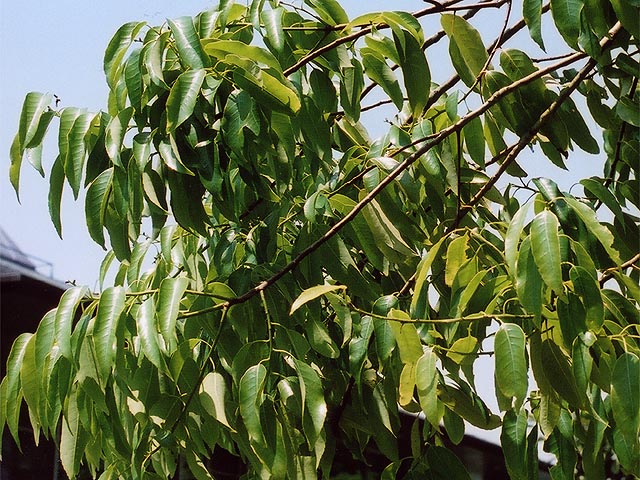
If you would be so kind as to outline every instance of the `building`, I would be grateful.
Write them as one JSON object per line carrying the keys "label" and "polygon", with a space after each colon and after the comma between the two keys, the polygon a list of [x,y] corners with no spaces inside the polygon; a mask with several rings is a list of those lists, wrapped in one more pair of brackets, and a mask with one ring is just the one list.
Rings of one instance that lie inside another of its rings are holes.
{"label": "building", "polygon": [[[0,342],[1,374],[3,379],[6,371],[6,361],[15,338],[23,332],[35,332],[39,322],[45,313],[57,305],[67,285],[51,278],[52,266],[46,262],[22,252],[7,234],[0,227]],[[25,407],[21,413],[20,432],[22,455],[7,429],[3,430],[2,447],[2,461],[0,465],[0,480],[51,479],[62,479],[66,477],[59,467],[58,457],[53,442],[40,441],[36,447]]]}

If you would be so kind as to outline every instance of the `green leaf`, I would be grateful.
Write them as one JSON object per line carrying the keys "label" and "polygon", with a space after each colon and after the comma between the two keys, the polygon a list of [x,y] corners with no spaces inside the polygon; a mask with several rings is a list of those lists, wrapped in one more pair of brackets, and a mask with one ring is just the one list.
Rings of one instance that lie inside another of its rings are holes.
{"label": "green leaf", "polygon": [[470,87],[474,84],[476,79],[480,74],[488,59],[488,55],[480,35],[476,29],[466,20],[460,16],[452,14],[443,14],[441,17],[441,25],[449,38],[450,44],[449,50],[456,70],[465,84]]}
{"label": "green leaf", "polygon": [[150,297],[141,304],[137,314],[137,319],[138,334],[140,338],[141,349],[143,353],[159,371],[165,371],[166,367],[163,362],[159,346],[159,333],[158,324],[156,320],[156,309],[154,297]]}
{"label": "green leaf", "polygon": [[205,376],[201,384],[199,392],[199,397],[202,404],[205,409],[212,417],[231,430],[234,431],[229,422],[226,411],[226,404],[228,397],[227,386],[223,375],[217,372],[211,372]]}
{"label": "green leaf", "polygon": [[258,103],[277,111],[288,114],[293,116],[297,114],[301,107],[301,102],[299,96],[293,89],[288,86],[286,81],[273,75],[265,70],[254,69],[250,70],[243,68],[236,68],[233,73],[233,77],[236,84],[253,96]]}
{"label": "green leaf", "polygon": [[361,63],[355,59],[351,59],[351,65],[341,68],[340,75],[340,103],[349,119],[355,122],[359,120],[360,116],[361,100],[361,95],[364,84],[363,73],[363,67]]}
{"label": "green leaf", "polygon": [[602,224],[597,219],[595,211],[586,205],[573,198],[566,198],[567,202],[574,211],[576,212],[587,228],[598,240],[604,248],[613,262],[617,265],[621,264],[620,254],[613,246],[614,238],[611,232]]}
{"label": "green leaf", "polygon": [[379,85],[390,98],[398,109],[402,109],[404,101],[403,94],[398,81],[393,71],[386,62],[383,56],[379,54],[376,50],[369,48],[363,48],[361,51],[363,64],[366,75],[374,82]]}
{"label": "green leaf", "polygon": [[167,20],[174,38],[176,47],[181,61],[184,67],[196,70],[204,68],[209,66],[209,60],[203,49],[199,38],[194,26],[192,17],[186,16],[171,20]]}
{"label": "green leaf", "polygon": [[543,282],[531,252],[531,244],[530,237],[526,237],[521,246],[517,260],[517,268],[515,278],[515,285],[518,298],[525,309],[539,318],[542,312],[543,298],[542,293]]}
{"label": "green leaf", "polygon": [[553,389],[574,408],[580,408],[582,404],[580,392],[578,392],[576,381],[572,370],[572,366],[567,357],[560,347],[550,339],[545,339],[542,344],[542,364],[546,378]]}
{"label": "green leaf", "polygon": [[623,217],[623,212],[620,204],[614,195],[604,184],[604,180],[597,177],[592,177],[590,178],[580,180],[580,184],[582,184],[586,191],[593,195],[605,205],[615,216],[620,222],[624,222]]}
{"label": "green leaf", "polygon": [[345,24],[349,22],[349,18],[345,11],[337,0],[305,0],[305,3],[311,6],[320,17],[327,25],[334,26],[340,24]]}
{"label": "green leaf", "polygon": [[544,210],[537,215],[533,220],[531,226],[531,250],[537,267],[544,282],[560,296],[564,296],[564,289],[562,277],[559,235],[559,223],[557,217],[548,210]]}
{"label": "green leaf", "polygon": [[523,17],[528,28],[531,38],[539,45],[541,49],[545,50],[544,43],[542,37],[541,30],[542,0],[523,0]]}
{"label": "green leaf", "polygon": [[426,455],[429,466],[429,478],[434,480],[439,479],[462,480],[471,480],[471,477],[461,460],[450,450],[441,446],[431,445],[428,449]]}
{"label": "green leaf", "polygon": [[226,56],[230,54],[256,62],[260,63],[277,71],[282,70],[278,61],[270,52],[263,48],[253,45],[249,45],[240,41],[234,40],[217,40],[207,41],[204,44],[204,51],[217,59],[224,60]]}
{"label": "green leaf", "polygon": [[513,410],[507,411],[504,416],[500,440],[504,455],[505,461],[510,478],[514,480],[528,480],[526,458],[527,452],[526,448],[527,432],[527,411],[523,409],[517,413]]}
{"label": "green leaf", "polygon": [[496,386],[504,396],[509,398],[515,397],[516,408],[519,408],[526,397],[528,389],[528,370],[526,358],[525,343],[525,335],[521,328],[515,324],[506,323],[501,325],[496,334],[494,346],[495,354],[495,374]]}
{"label": "green leaf", "polygon": [[637,443],[640,430],[640,361],[636,355],[627,351],[617,359],[611,377],[611,406],[616,423],[616,427],[627,439],[634,439]]}
{"label": "green leaf", "polygon": [[423,353],[422,345],[415,326],[409,323],[402,324],[398,322],[394,322],[393,318],[410,320],[408,316],[405,312],[394,310],[389,313],[389,322],[397,342],[402,364],[415,364]]}
{"label": "green leaf", "polygon": [[2,403],[2,411],[6,413],[6,422],[13,437],[17,444],[20,445],[18,430],[19,417],[22,400],[20,373],[21,366],[25,353],[27,347],[33,335],[30,333],[21,333],[15,340],[8,355],[7,362],[6,375],[2,382],[3,394],[0,400]]}
{"label": "green leaf", "polygon": [[343,290],[346,288],[341,285],[316,285],[318,286],[311,287],[303,291],[296,299],[291,306],[289,314],[291,315],[302,306],[311,301],[327,293],[332,292],[338,290]]}
{"label": "green leaf", "polygon": [[171,353],[177,346],[177,342],[176,323],[181,301],[189,282],[187,278],[180,277],[178,278],[165,278],[160,285],[157,310],[158,323],[160,332],[164,341],[164,352]]}
{"label": "green leaf", "polygon": [[284,12],[283,8],[278,7],[273,9],[265,9],[260,14],[266,33],[265,39],[274,50],[280,54],[283,52],[285,44],[285,37],[282,22]]}
{"label": "green leaf", "polygon": [[428,63],[421,45],[414,36],[404,30],[395,29],[393,33],[395,43],[398,54],[399,64],[403,75],[404,83],[412,113],[416,118],[420,116],[428,100],[430,91],[431,81],[431,75]]}
{"label": "green leaf", "polygon": [[447,238],[443,236],[431,247],[418,265],[416,272],[416,278],[414,290],[410,308],[412,318],[427,318],[429,314],[429,298],[428,293],[429,287],[428,276],[432,265],[439,253],[441,247]]}
{"label": "green leaf", "polygon": [[472,159],[479,167],[484,168],[485,164],[485,149],[486,151],[485,138],[480,117],[474,118],[463,127],[464,139],[467,150]]}
{"label": "green leaf", "polygon": [[526,217],[530,208],[531,203],[527,203],[518,209],[515,215],[511,218],[504,241],[505,259],[511,275],[512,277],[516,277],[516,262],[518,255],[518,245],[520,242],[520,238],[525,225]]}
{"label": "green leaf", "polygon": [[140,31],[146,24],[146,22],[129,22],[120,27],[110,41],[105,52],[103,65],[106,76],[107,82],[112,90],[115,90],[118,80],[118,74],[122,67],[122,62],[131,44]]}
{"label": "green leaf", "polygon": [[312,367],[296,358],[295,365],[300,383],[301,396],[302,406],[304,411],[303,422],[304,433],[307,438],[309,447],[314,448],[318,439],[321,435],[327,415],[327,407],[324,396],[323,386],[320,377]]}
{"label": "green leaf", "polygon": [[199,69],[195,70],[189,70],[181,74],[176,80],[171,89],[167,102],[167,133],[172,133],[180,125],[191,116],[197,101],[200,90],[206,74],[205,69]]}
{"label": "green leaf", "polygon": [[593,331],[598,331],[602,325],[604,318],[604,307],[598,283],[586,269],[580,266],[573,266],[570,271],[570,278],[575,292],[580,298],[586,309],[586,320],[588,328]]}
{"label": "green leaf", "polygon": [[85,200],[85,217],[88,230],[91,238],[103,248],[105,248],[104,231],[105,217],[110,195],[113,178],[113,168],[109,168],[96,177],[88,187]]}
{"label": "green leaf", "polygon": [[445,283],[450,287],[453,283],[456,275],[461,266],[469,260],[466,254],[469,236],[465,235],[456,238],[449,244],[446,255],[445,278]]}
{"label": "green leaf", "polygon": [[415,369],[415,383],[417,388],[419,401],[426,418],[435,428],[440,424],[441,418],[440,410],[438,407],[437,388],[438,384],[438,375],[436,366],[437,360],[437,355],[429,348],[417,361]]}
{"label": "green leaf", "polygon": [[102,293],[100,297],[96,319],[92,334],[94,352],[95,352],[96,367],[99,374],[102,385],[105,384],[113,366],[116,352],[116,332],[120,319],[125,307],[125,291],[123,287],[109,287]]}
{"label": "green leaf", "polygon": [[73,360],[70,340],[72,329],[75,319],[77,308],[80,302],[89,292],[88,287],[72,287],[63,293],[56,310],[55,325],[55,341],[60,351],[60,354],[69,360]]}
{"label": "green leaf", "polygon": [[242,418],[250,440],[259,444],[264,444],[264,435],[260,420],[260,406],[263,401],[263,394],[266,380],[267,372],[266,368],[260,363],[249,367],[240,380],[238,393],[240,414]]}
{"label": "green leaf", "polygon": [[557,29],[568,45],[575,49],[579,49],[577,41],[580,34],[580,20],[583,3],[581,0],[551,0],[551,11]]}

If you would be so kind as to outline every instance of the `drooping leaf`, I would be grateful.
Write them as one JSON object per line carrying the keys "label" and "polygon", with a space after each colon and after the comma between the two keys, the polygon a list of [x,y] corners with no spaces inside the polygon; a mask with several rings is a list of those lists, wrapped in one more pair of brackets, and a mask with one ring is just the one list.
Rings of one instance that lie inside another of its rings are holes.
{"label": "drooping leaf", "polygon": [[146,24],[146,22],[129,22],[119,28],[110,41],[105,52],[103,64],[104,64],[104,72],[108,83],[111,89],[115,89],[117,82],[118,71],[122,68],[122,63],[127,51],[135,38],[141,30]]}
{"label": "drooping leaf", "polygon": [[527,411],[523,409],[518,411],[508,410],[505,414],[503,420],[503,425],[500,440],[504,455],[505,461],[510,478],[518,480],[527,480],[526,444],[527,434]]}
{"label": "drooping leaf", "polygon": [[621,431],[624,436],[629,439],[634,439],[637,443],[640,430],[640,361],[635,354],[628,352],[620,356],[616,361],[611,378],[611,405],[617,429]]}
{"label": "drooping leaf", "polygon": [[187,278],[181,277],[176,278],[166,278],[161,282],[157,306],[157,320],[160,332],[164,341],[164,348],[165,352],[170,353],[176,348],[177,344],[176,324],[181,300],[189,282]]}
{"label": "drooping leaf", "polygon": [[583,6],[583,2],[579,0],[553,0],[550,2],[552,15],[557,29],[568,45],[576,49],[578,48],[577,42],[580,32],[580,23],[581,11]]}
{"label": "drooping leaf", "polygon": [[102,384],[104,385],[108,377],[113,366],[116,350],[116,332],[120,319],[125,307],[125,291],[123,287],[109,287],[101,294],[98,306],[97,314],[92,334],[93,346],[95,353],[96,367]]}
{"label": "drooping leaf", "polygon": [[572,367],[566,355],[556,343],[552,339],[547,339],[542,342],[542,362],[545,372],[545,376],[552,388],[565,400],[574,408],[580,408],[582,403],[580,392],[578,392],[576,381],[572,371]]}
{"label": "drooping leaf", "polygon": [[564,289],[562,277],[560,248],[559,235],[559,223],[557,217],[548,210],[544,210],[535,217],[531,225],[531,248],[532,254],[541,276],[545,283],[556,292],[561,297],[564,293]]}
{"label": "drooping leaf", "polygon": [[431,75],[428,63],[424,53],[420,45],[414,36],[403,30],[396,30],[393,32],[397,53],[398,51],[399,64],[403,74],[404,83],[411,110],[414,116],[419,117],[427,102],[429,95],[431,83]]}
{"label": "drooping leaf", "polygon": [[467,86],[472,86],[484,67],[488,59],[488,55],[479,32],[466,20],[460,16],[452,14],[443,14],[441,17],[441,25],[449,38],[450,44],[449,50],[456,69],[460,77]]}
{"label": "drooping leaf", "polygon": [[523,0],[523,17],[528,28],[532,39],[544,50],[545,50],[544,42],[542,37],[541,28],[542,4],[542,0]]}
{"label": "drooping leaf", "polygon": [[207,411],[211,415],[218,421],[230,429],[232,428],[227,417],[226,408],[226,403],[228,396],[226,383],[223,375],[217,372],[211,372],[204,377],[199,392],[200,400]]}
{"label": "drooping leaf", "polygon": [[497,387],[504,396],[509,398],[515,397],[516,408],[520,406],[526,397],[528,389],[528,370],[526,362],[525,341],[525,336],[523,331],[517,324],[505,323],[498,330],[496,334],[494,347],[495,353],[495,377]]}
{"label": "drooping leaf", "polygon": [[196,70],[189,70],[181,74],[176,80],[171,89],[167,102],[167,132],[171,133],[188,118],[192,115],[203,82],[206,74],[205,69],[198,69]]}
{"label": "drooping leaf", "polygon": [[191,17],[186,16],[167,21],[175,40],[175,45],[179,55],[180,59],[184,66],[195,70],[202,69],[208,66],[209,60],[206,54],[203,50],[200,40],[196,31]]}

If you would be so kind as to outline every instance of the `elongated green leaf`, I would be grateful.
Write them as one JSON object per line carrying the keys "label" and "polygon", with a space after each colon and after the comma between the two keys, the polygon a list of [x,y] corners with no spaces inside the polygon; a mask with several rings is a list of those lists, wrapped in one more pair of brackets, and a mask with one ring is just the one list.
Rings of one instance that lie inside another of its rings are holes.
{"label": "elongated green leaf", "polygon": [[167,278],[163,280],[160,286],[157,309],[158,325],[164,341],[164,351],[168,353],[172,352],[177,346],[176,324],[181,300],[189,283],[188,279],[182,277],[177,278]]}
{"label": "elongated green leaf", "polygon": [[266,36],[265,39],[268,45],[279,54],[282,54],[285,44],[285,37],[282,22],[284,11],[281,7],[263,10],[260,15],[266,32]]}
{"label": "elongated green leaf", "polygon": [[343,290],[346,288],[341,285],[316,285],[318,286],[311,287],[303,291],[296,299],[291,306],[290,315],[292,314],[302,306],[311,301],[327,293],[332,292],[338,290]]}
{"label": "elongated green leaf", "polygon": [[194,26],[192,17],[185,16],[172,20],[167,20],[174,38],[180,59],[184,66],[193,69],[201,69],[209,66],[209,60],[203,49],[199,38]]}
{"label": "elongated green leaf", "polygon": [[432,445],[428,448],[426,456],[429,464],[429,478],[434,479],[467,480],[471,480],[471,476],[460,459],[450,450],[441,446]]}
{"label": "elongated green leaf", "polygon": [[577,41],[580,33],[580,21],[583,4],[582,0],[551,0],[551,9],[553,18],[556,26],[561,35],[570,47],[577,49],[578,47]]}
{"label": "elongated green leaf", "polygon": [[545,51],[545,47],[541,32],[542,0],[523,0],[523,17],[528,28],[531,38]]}
{"label": "elongated green leaf", "polygon": [[150,297],[142,303],[137,313],[137,318],[136,318],[141,347],[143,354],[161,371],[167,370],[162,359],[159,344],[159,338],[160,334],[157,321],[154,297]]}
{"label": "elongated green leaf", "polygon": [[466,251],[468,243],[468,236],[464,235],[456,238],[449,244],[446,255],[445,278],[445,283],[450,287],[453,283],[456,275],[463,264],[467,262],[468,258],[466,254]]}
{"label": "elongated green leaf", "polygon": [[291,88],[282,80],[272,75],[264,70],[248,70],[244,68],[236,68],[233,75],[234,79],[238,86],[245,90],[255,98],[258,103],[262,103],[266,106],[277,111],[292,115],[297,114],[301,107],[300,99],[295,91]]}
{"label": "elongated green leaf", "polygon": [[349,22],[349,18],[345,11],[337,0],[305,0],[305,3],[312,6],[321,19],[329,25],[333,26],[339,24],[345,24]]}
{"label": "elongated green leaf", "polygon": [[611,404],[614,418],[616,422],[616,428],[622,432],[624,436],[637,442],[640,431],[640,361],[635,354],[627,352],[620,356],[616,362],[611,377]]}
{"label": "elongated green leaf", "polygon": [[586,205],[573,198],[566,198],[567,202],[570,206],[578,215],[590,232],[595,236],[605,249],[612,261],[617,265],[621,264],[620,254],[613,246],[614,238],[611,232],[602,224],[597,219],[595,211],[590,208]]}
{"label": "elongated green leaf", "polygon": [[77,200],[82,178],[86,156],[86,151],[85,138],[95,118],[95,114],[84,112],[75,119],[67,137],[68,141],[67,153],[64,159],[65,173],[68,182],[72,190],[75,199]]}
{"label": "elongated green leaf", "polygon": [[64,292],[61,298],[58,306],[56,310],[55,325],[55,341],[60,351],[61,355],[70,360],[72,359],[72,353],[70,341],[73,323],[74,323],[76,311],[80,301],[88,292],[88,287],[72,287]]}
{"label": "elongated green leaf", "polygon": [[342,67],[340,72],[341,76],[340,83],[340,102],[348,118],[354,122],[358,121],[360,117],[361,99],[361,95],[364,84],[363,73],[363,67],[361,63],[355,59],[351,59],[351,66]]}
{"label": "elongated green leaf", "polygon": [[410,309],[413,318],[428,318],[428,313],[429,299],[428,295],[429,283],[427,279],[433,263],[439,253],[441,247],[447,237],[441,237],[437,243],[431,247],[427,253],[418,265],[416,272],[416,281]]}
{"label": "elongated green leaf", "polygon": [[402,109],[404,101],[403,95],[398,81],[393,71],[386,62],[384,58],[373,49],[367,48],[363,48],[361,51],[363,58],[363,65],[367,76],[374,82],[378,84],[391,99],[398,109]]}
{"label": "elongated green leaf", "polygon": [[482,123],[480,116],[473,119],[463,127],[464,139],[467,150],[473,161],[483,169],[485,165],[485,156],[486,146]]}
{"label": "elongated green leaf", "polygon": [[129,22],[120,27],[110,41],[105,52],[104,59],[104,71],[106,75],[107,82],[112,90],[116,88],[118,75],[119,71],[122,67],[122,62],[126,53],[133,41],[140,31],[146,24],[146,22]]}
{"label": "elongated green leaf", "polygon": [[580,180],[580,184],[582,184],[587,191],[593,195],[605,205],[616,217],[619,221],[623,222],[623,212],[620,204],[611,191],[606,187],[604,185],[605,180],[594,177]]}
{"label": "elongated green leaf", "polygon": [[449,50],[454,62],[454,66],[460,77],[467,86],[472,86],[476,78],[481,72],[488,58],[487,52],[483,44],[482,38],[478,32],[470,23],[460,16],[451,14],[443,14],[441,17],[441,25],[449,38],[450,44]]}
{"label": "elongated green leaf", "polygon": [[532,254],[541,276],[544,282],[560,296],[564,294],[562,277],[559,234],[559,223],[557,217],[548,210],[544,210],[535,217],[531,225],[531,248]]}
{"label": "elongated green leaf", "polygon": [[0,399],[2,403],[2,411],[6,413],[6,422],[13,437],[17,444],[20,445],[18,430],[19,417],[22,400],[20,374],[21,365],[25,354],[26,349],[33,335],[30,333],[22,333],[17,337],[12,346],[7,361],[6,375],[2,382],[3,391],[3,395]]}
{"label": "elongated green leaf", "polygon": [[141,56],[142,56],[142,65],[149,77],[152,83],[164,89],[169,89],[169,88],[164,79],[163,68],[163,52],[169,33],[165,32],[164,34],[159,36],[157,39],[146,44],[143,48]]}
{"label": "elongated green leaf", "polygon": [[100,376],[101,382],[104,386],[112,368],[115,356],[116,344],[116,332],[120,318],[125,307],[125,292],[123,287],[109,287],[101,295],[98,306],[98,310],[92,335],[96,361],[97,370]]}
{"label": "elongated green leaf", "polygon": [[542,364],[546,378],[553,389],[574,408],[580,408],[582,403],[580,394],[577,389],[576,381],[569,360],[558,345],[552,339],[545,339],[542,344]]}
{"label": "elongated green leaf", "polygon": [[530,237],[526,237],[521,246],[517,260],[517,268],[515,280],[516,291],[519,299],[523,307],[538,318],[541,314],[542,310],[542,292],[543,282],[531,252],[531,246]]}
{"label": "elongated green leaf", "polygon": [[106,150],[109,157],[116,166],[123,167],[122,161],[120,160],[120,156],[124,139],[129,127],[129,123],[134,111],[130,106],[118,112],[117,116],[111,118],[106,128],[105,140]]}
{"label": "elongated green leaf", "polygon": [[253,45],[249,45],[240,41],[234,40],[214,40],[212,41],[206,41],[204,45],[204,51],[209,55],[217,59],[224,60],[226,56],[230,54],[256,62],[260,63],[268,67],[275,69],[275,71],[281,70],[281,66],[275,57],[268,51],[263,48]]}
{"label": "elongated green leaf", "polygon": [[245,373],[240,380],[239,387],[239,407],[244,426],[246,429],[250,440],[259,444],[264,444],[264,435],[260,420],[260,406],[263,401],[263,394],[267,372],[266,368],[261,363],[250,367]]}
{"label": "elongated green leaf", "polygon": [[505,257],[508,268],[512,277],[516,277],[516,260],[518,256],[518,247],[530,205],[530,203],[526,203],[521,207],[512,218],[507,231],[504,242]]}
{"label": "elongated green leaf", "polygon": [[85,217],[88,230],[92,239],[105,249],[104,230],[105,216],[111,190],[113,175],[113,167],[104,171],[92,181],[87,190],[85,202]]}
{"label": "elongated green leaf", "polygon": [[200,387],[199,394],[200,400],[209,414],[219,422],[233,431],[228,419],[225,406],[228,394],[227,390],[227,386],[223,375],[217,372],[211,372],[205,376]]}
{"label": "elongated green leaf", "polygon": [[9,178],[19,201],[19,182],[23,157],[27,148],[29,160],[40,174],[44,175],[41,163],[41,143],[53,115],[53,111],[47,111],[52,100],[52,95],[32,92],[26,95],[21,114],[19,129],[11,145]]}
{"label": "elongated green leaf", "polygon": [[395,29],[393,33],[396,49],[398,53],[400,67],[402,71],[404,83],[412,113],[416,118],[420,116],[428,100],[430,91],[431,81],[431,75],[428,63],[421,45],[415,37],[404,30]]}
{"label": "elongated green leaf", "polygon": [[503,425],[500,437],[500,442],[503,450],[505,461],[510,478],[516,480],[527,480],[526,444],[527,434],[527,415],[526,410],[522,409],[517,412],[510,410],[505,413],[503,420]]}
{"label": "elongated green leaf", "polygon": [[580,298],[586,310],[586,320],[588,328],[593,331],[598,331],[602,325],[604,318],[604,307],[598,283],[589,273],[585,268],[578,266],[573,266],[570,271],[570,276],[575,292]]}
{"label": "elongated green leaf", "polygon": [[418,360],[416,364],[415,375],[415,383],[417,387],[419,401],[426,418],[434,427],[438,426],[441,420],[441,416],[439,412],[437,395],[438,375],[436,367],[437,359],[437,355],[429,348]]}
{"label": "elongated green leaf", "polygon": [[206,74],[204,69],[188,70],[180,75],[172,87],[167,102],[167,132],[171,133],[188,118],[192,115],[203,82]]}
{"label": "elongated green leaf", "polygon": [[314,447],[321,434],[327,414],[327,410],[322,383],[320,377],[312,367],[296,358],[295,363],[300,383],[301,397],[304,412],[303,421],[304,432],[310,447]]}
{"label": "elongated green leaf", "polygon": [[407,364],[416,363],[423,353],[422,345],[415,326],[409,323],[402,324],[391,319],[395,318],[409,320],[409,316],[404,312],[396,310],[391,310],[389,314],[389,322],[397,343],[402,363]]}
{"label": "elongated green leaf", "polygon": [[496,334],[494,347],[495,353],[495,374],[496,384],[501,393],[508,398],[515,397],[515,401],[517,409],[521,405],[527,395],[528,387],[528,370],[526,361],[525,340],[525,336],[522,330],[518,325],[514,324],[505,323],[498,330]]}

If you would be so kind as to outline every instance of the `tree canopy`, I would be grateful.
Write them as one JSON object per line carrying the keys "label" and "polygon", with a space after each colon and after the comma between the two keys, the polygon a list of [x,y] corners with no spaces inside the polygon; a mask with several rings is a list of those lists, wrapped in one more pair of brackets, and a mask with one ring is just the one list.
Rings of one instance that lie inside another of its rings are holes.
{"label": "tree canopy", "polygon": [[[61,234],[60,203],[64,189],[85,200],[87,231],[107,252],[101,269],[99,293],[77,285],[65,292],[58,307],[44,316],[36,332],[22,334],[12,347],[1,386],[0,419],[17,440],[21,404],[26,403],[34,433],[56,440],[67,475],[76,476],[82,463],[99,478],[155,479],[173,475],[180,455],[197,479],[212,478],[204,464],[216,448],[237,454],[248,464],[247,478],[329,478],[338,445],[360,460],[372,444],[389,460],[383,478],[440,478],[444,464],[452,478],[470,478],[443,441],[460,442],[466,423],[485,429],[498,429],[511,478],[536,478],[538,438],[557,459],[553,479],[573,478],[576,468],[588,478],[602,478],[611,451],[624,473],[640,472],[639,186],[638,0],[599,0],[427,1],[418,12],[379,11],[350,19],[337,0],[306,0],[295,5],[275,0],[242,2],[227,1],[194,17],[180,17],[157,26],[135,21],[121,26],[105,50],[104,70],[110,90],[106,111],[56,106],[52,94],[28,93],[11,150],[10,179],[18,193],[23,158],[49,180],[49,209],[54,226]],[[498,411],[491,411],[476,387],[476,361],[487,354],[493,358]],[[400,457],[398,445],[399,415],[416,414],[409,457]],[[528,172],[546,170],[548,165],[571,170],[576,184],[564,185]],[[42,163],[42,145],[52,124],[58,124],[56,161]],[[561,52],[534,58],[550,34],[562,39]],[[601,175],[581,178],[580,164],[588,156],[601,164]],[[493,24],[493,39],[485,34],[481,24]],[[104,281],[110,267],[116,271],[113,283]]]}

